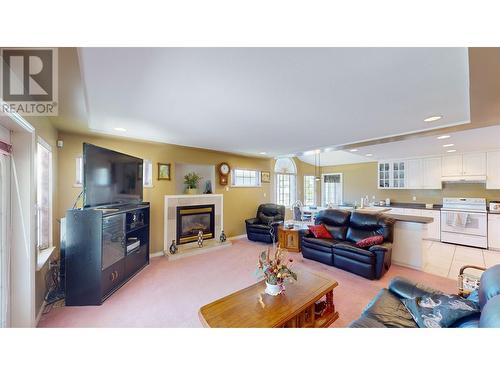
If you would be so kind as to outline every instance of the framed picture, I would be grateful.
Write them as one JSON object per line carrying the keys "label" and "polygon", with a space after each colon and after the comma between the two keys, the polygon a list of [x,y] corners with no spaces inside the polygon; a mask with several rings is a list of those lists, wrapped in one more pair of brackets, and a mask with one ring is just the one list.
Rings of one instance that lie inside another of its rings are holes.
{"label": "framed picture", "polygon": [[261,171],[261,182],[264,183],[270,183],[271,176],[269,171]]}
{"label": "framed picture", "polygon": [[158,163],[158,175],[157,179],[160,180],[171,180],[171,164],[169,163]]}

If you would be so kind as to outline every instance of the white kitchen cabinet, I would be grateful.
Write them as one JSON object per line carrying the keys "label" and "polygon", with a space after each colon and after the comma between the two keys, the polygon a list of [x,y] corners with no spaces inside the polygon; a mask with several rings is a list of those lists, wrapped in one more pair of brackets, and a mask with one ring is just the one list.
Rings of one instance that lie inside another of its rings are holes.
{"label": "white kitchen cabinet", "polygon": [[422,159],[414,159],[406,161],[407,167],[407,188],[412,189],[419,189],[423,187],[423,176]]}
{"label": "white kitchen cabinet", "polygon": [[462,155],[453,155],[451,156],[443,156],[442,159],[442,176],[444,177],[457,176],[461,176],[462,174]]}
{"label": "white kitchen cabinet", "polygon": [[487,152],[487,173],[486,189],[500,189],[500,151],[496,151],[492,152]]}
{"label": "white kitchen cabinet", "polygon": [[462,155],[462,172],[464,176],[478,176],[482,175],[482,176],[486,175],[486,153],[468,153]]}
{"label": "white kitchen cabinet", "polygon": [[441,239],[441,228],[440,224],[441,216],[439,210],[421,210],[421,216],[426,217],[432,217],[434,221],[431,223],[425,225],[424,233],[423,238],[426,239],[440,241]]}
{"label": "white kitchen cabinet", "polygon": [[422,160],[423,182],[423,189],[442,189],[441,172],[442,174],[442,162],[440,157],[434,157],[432,158],[426,158]]}
{"label": "white kitchen cabinet", "polygon": [[393,160],[391,161],[378,162],[378,183],[377,185],[379,189],[404,189],[406,186],[406,161]]}
{"label": "white kitchen cabinet", "polygon": [[500,250],[500,214],[488,214],[488,248],[494,250]]}
{"label": "white kitchen cabinet", "polygon": [[481,153],[469,153],[460,155],[442,156],[442,176],[445,177],[470,176],[482,176],[486,175],[486,153],[479,152]]}

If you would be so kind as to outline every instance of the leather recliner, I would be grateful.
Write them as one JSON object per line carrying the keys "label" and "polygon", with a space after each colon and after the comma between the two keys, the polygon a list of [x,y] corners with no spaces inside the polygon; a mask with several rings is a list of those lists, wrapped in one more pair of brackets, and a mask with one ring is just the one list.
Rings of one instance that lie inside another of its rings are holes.
{"label": "leather recliner", "polygon": [[[392,279],[387,289],[382,289],[368,305],[358,319],[352,322],[349,326],[353,328],[419,328],[411,315],[402,302],[402,299],[411,298],[415,298],[427,293],[443,293],[421,284],[416,283],[401,277],[397,277]],[[463,318],[455,322],[451,327],[454,328],[500,328],[500,265],[496,265],[486,270],[481,276],[478,294],[478,301],[480,309],[480,313]]]}
{"label": "leather recliner", "polygon": [[[391,263],[394,220],[382,214],[372,213],[351,212],[343,210],[328,209],[318,213],[315,220],[316,225],[323,224],[334,239],[316,239],[309,230],[300,230],[302,256],[305,258],[314,260],[349,271],[369,279],[380,279],[390,267]],[[355,246],[356,241],[376,235],[383,235],[384,243],[372,246],[366,250]]]}
{"label": "leather recliner", "polygon": [[273,228],[274,241],[277,241],[279,223],[280,224],[284,222],[285,214],[285,206],[268,203],[259,205],[255,218],[245,220],[248,240],[269,243],[273,243],[273,238],[271,235],[271,228]]}

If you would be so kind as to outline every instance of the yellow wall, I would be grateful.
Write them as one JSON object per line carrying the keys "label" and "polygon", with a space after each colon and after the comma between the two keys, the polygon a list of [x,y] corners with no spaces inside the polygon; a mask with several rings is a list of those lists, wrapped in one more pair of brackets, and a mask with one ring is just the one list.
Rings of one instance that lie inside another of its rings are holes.
{"label": "yellow wall", "polygon": [[[58,184],[59,196],[58,218],[65,216],[66,210],[71,208],[81,189],[73,186],[75,181],[75,158],[82,154],[83,141],[89,143],[153,161],[153,188],[144,188],[144,201],[151,202],[151,252],[161,251],[163,247],[163,208],[165,195],[176,194],[175,187],[175,163],[203,164],[216,165],[222,162],[227,162],[232,168],[236,167],[271,171],[271,159],[245,157],[227,153],[151,142],[136,142],[120,138],[116,138],[65,133],[60,132],[58,137],[64,141],[64,147],[59,150],[59,175]],[[229,187],[228,191],[216,182],[214,187],[215,193],[224,194],[224,230],[229,237],[244,234],[245,230],[244,219],[254,217],[258,204],[272,201],[271,190],[271,184],[267,183],[257,188],[237,188]],[[171,181],[157,181],[157,162],[172,163]],[[203,182],[199,188],[203,189]]]}
{"label": "yellow wall", "polygon": [[445,183],[442,190],[427,190],[421,189],[409,190],[405,189],[399,190],[395,189],[379,190],[377,187],[377,162],[323,167],[321,169],[321,173],[343,173],[343,185],[344,203],[360,202],[361,197],[368,196],[371,201],[373,195],[378,200],[384,200],[388,198],[395,202],[411,203],[414,195],[417,203],[429,203],[440,204],[443,197],[480,197],[489,200],[500,200],[500,190],[487,190],[484,184],[453,184]]}

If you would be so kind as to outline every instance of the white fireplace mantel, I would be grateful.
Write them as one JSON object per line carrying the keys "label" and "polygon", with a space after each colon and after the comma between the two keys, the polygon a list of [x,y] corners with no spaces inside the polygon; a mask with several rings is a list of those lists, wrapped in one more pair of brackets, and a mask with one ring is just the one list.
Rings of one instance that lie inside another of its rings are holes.
{"label": "white fireplace mantel", "polygon": [[214,217],[215,239],[218,239],[223,228],[223,194],[203,194],[193,195],[185,194],[183,195],[165,195],[164,204],[164,253],[168,254],[172,240],[176,240],[177,228],[176,229],[177,211],[177,206],[188,206],[212,204],[215,206],[215,210]]}

